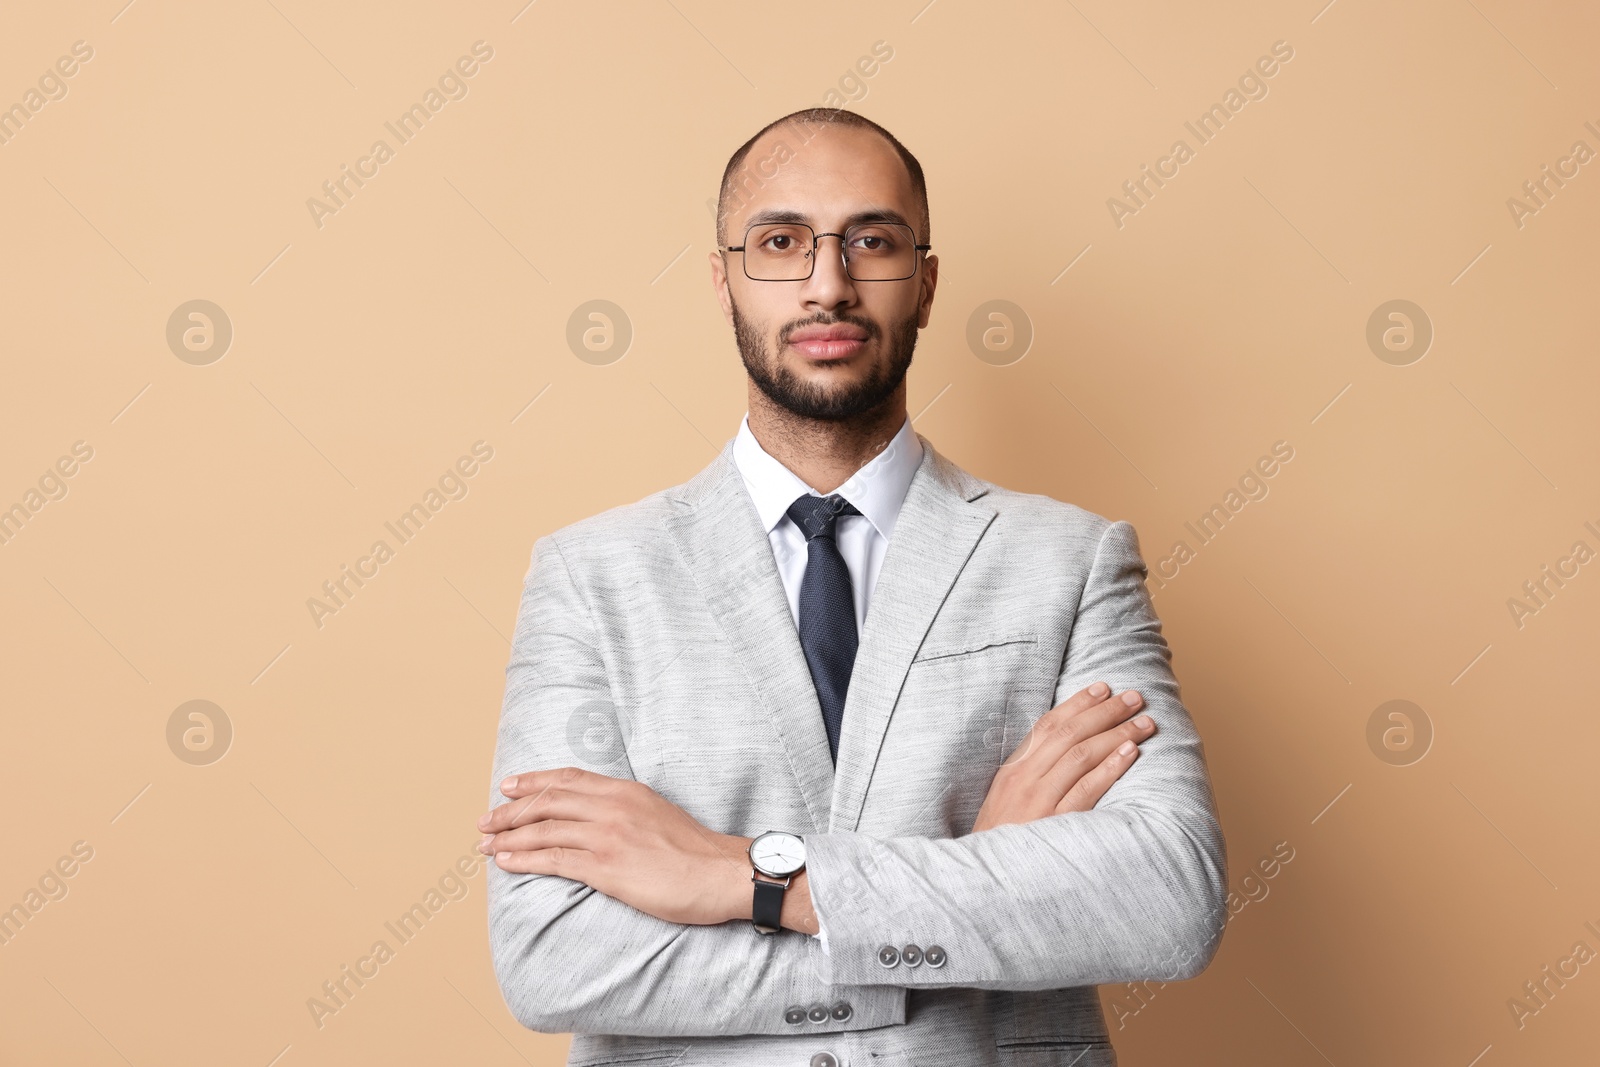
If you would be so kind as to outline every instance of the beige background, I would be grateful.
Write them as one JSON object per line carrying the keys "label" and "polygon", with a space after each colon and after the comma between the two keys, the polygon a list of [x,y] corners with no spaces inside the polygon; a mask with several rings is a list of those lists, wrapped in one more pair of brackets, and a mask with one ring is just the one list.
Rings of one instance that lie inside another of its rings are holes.
{"label": "beige background", "polygon": [[[1600,164],[1591,162],[1520,226],[1506,202],[1582,142],[1600,152],[1600,15],[1593,6],[1488,0],[984,5],[947,0],[775,7],[705,2],[351,5],[114,1],[9,11],[0,38],[0,105],[19,101],[81,39],[94,53],[0,150],[4,223],[0,507],[21,503],[77,441],[93,453],[0,549],[5,741],[0,906],[24,901],[77,841],[93,854],[0,950],[0,1061],[10,1064],[561,1063],[568,1038],[523,1032],[501,1002],[487,954],[482,875],[447,877],[475,843],[521,584],[536,536],[691,477],[738,428],[745,379],[706,280],[714,187],[728,153],[768,120],[802,106],[848,103],[896,132],[926,166],[943,284],[909,379],[915,427],[975,474],[1135,524],[1186,699],[1206,742],[1240,901],[1215,964],[1193,983],[1102,992],[1124,1064],[1551,1065],[1594,1061],[1600,963],[1589,962],[1540,1006],[1523,984],[1600,944],[1594,647],[1600,612],[1594,291]],[[1159,158],[1279,40],[1294,57],[1120,229],[1106,201]],[[441,880],[466,889],[319,1028],[306,1004]],[[1408,366],[1381,361],[1365,340],[1369,316],[1396,298],[1421,306],[1435,338]],[[221,307],[234,333],[223,357],[194,366],[167,345],[168,318],[197,298]],[[384,530],[480,439],[494,454],[409,544]],[[478,40],[494,53],[407,145],[384,130]],[[627,351],[579,360],[566,341],[569,316],[595,298],[618,304],[634,333]],[[1280,440],[1294,454],[1208,545],[1186,530]],[[395,155],[320,228],[306,202],[382,137]],[[319,628],[306,602],[383,537],[395,556]],[[168,721],[190,700],[213,701],[233,730],[191,758],[168,744]],[[1581,542],[1585,564],[1519,625],[1507,602]],[[1016,304],[1010,346],[977,358],[967,323],[991,299]],[[1414,703],[1410,749],[1369,742],[1369,720],[1391,699]],[[881,40],[894,54],[868,77],[847,75]],[[1294,860],[1247,880],[1280,841]]]}

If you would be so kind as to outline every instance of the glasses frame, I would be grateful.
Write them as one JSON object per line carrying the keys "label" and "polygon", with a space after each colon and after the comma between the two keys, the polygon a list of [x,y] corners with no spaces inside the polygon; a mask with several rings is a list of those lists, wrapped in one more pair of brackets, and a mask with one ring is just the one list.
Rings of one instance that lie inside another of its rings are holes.
{"label": "glasses frame", "polygon": [[885,279],[869,279],[857,278],[850,274],[847,235],[853,230],[870,226],[892,226],[904,231],[910,235],[912,250],[925,252],[931,250],[931,244],[918,244],[915,240],[915,231],[908,224],[885,221],[860,223],[847,228],[846,233],[826,232],[818,233],[809,224],[798,223],[758,222],[747,226],[742,245],[719,247],[719,251],[744,253],[749,242],[750,233],[757,227],[784,225],[802,227],[812,234],[811,248],[807,254],[810,269],[804,277],[779,279],[757,278],[748,273],[748,260],[743,260],[743,272],[749,280],[768,282],[787,282],[808,280],[814,276],[820,240],[824,237],[838,237],[841,242],[841,258],[847,277],[854,282],[873,282],[909,280],[917,276],[919,266],[925,257],[914,256],[912,273],[902,277]]}

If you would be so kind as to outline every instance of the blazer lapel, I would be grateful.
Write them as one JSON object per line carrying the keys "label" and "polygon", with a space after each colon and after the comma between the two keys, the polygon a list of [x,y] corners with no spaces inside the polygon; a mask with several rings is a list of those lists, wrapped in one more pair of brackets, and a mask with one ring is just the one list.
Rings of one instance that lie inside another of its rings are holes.
{"label": "blazer lapel", "polygon": [[989,488],[941,456],[924,436],[917,434],[924,448],[923,459],[911,482],[871,596],[846,701],[828,830],[855,831],[887,729],[910,665],[947,594],[996,513],[991,506],[975,502]]}
{"label": "blazer lapel", "polygon": [[676,503],[665,522],[719,627],[769,715],[805,801],[814,832],[821,832],[828,822],[834,772],[820,706],[769,540],[732,457],[731,438],[716,459],[692,479],[667,494]]}
{"label": "blazer lapel", "polygon": [[686,483],[666,492],[673,504],[665,523],[716,622],[771,718],[811,817],[811,832],[855,830],[887,728],[911,662],[955,580],[996,512],[978,500],[988,487],[948,461],[921,434],[923,459],[912,479],[871,596],[846,702],[837,770],[831,760],[819,702],[767,536],[732,457],[731,438],[713,462]]}

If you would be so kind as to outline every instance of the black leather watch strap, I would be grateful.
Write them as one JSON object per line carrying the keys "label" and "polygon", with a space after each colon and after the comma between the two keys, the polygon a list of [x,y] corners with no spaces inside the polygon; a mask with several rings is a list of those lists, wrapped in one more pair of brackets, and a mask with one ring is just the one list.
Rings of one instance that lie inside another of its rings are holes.
{"label": "black leather watch strap", "polygon": [[782,882],[770,882],[753,875],[753,895],[752,918],[757,931],[764,934],[777,933],[781,927],[780,923],[782,903],[789,880]]}

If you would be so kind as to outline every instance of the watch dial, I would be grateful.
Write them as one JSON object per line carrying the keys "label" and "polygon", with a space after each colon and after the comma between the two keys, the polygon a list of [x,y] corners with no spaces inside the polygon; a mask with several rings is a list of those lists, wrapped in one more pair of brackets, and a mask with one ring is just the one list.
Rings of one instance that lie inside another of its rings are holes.
{"label": "watch dial", "polygon": [[787,875],[799,870],[805,863],[805,852],[802,840],[793,834],[765,834],[751,846],[751,858],[763,871],[778,875]]}

